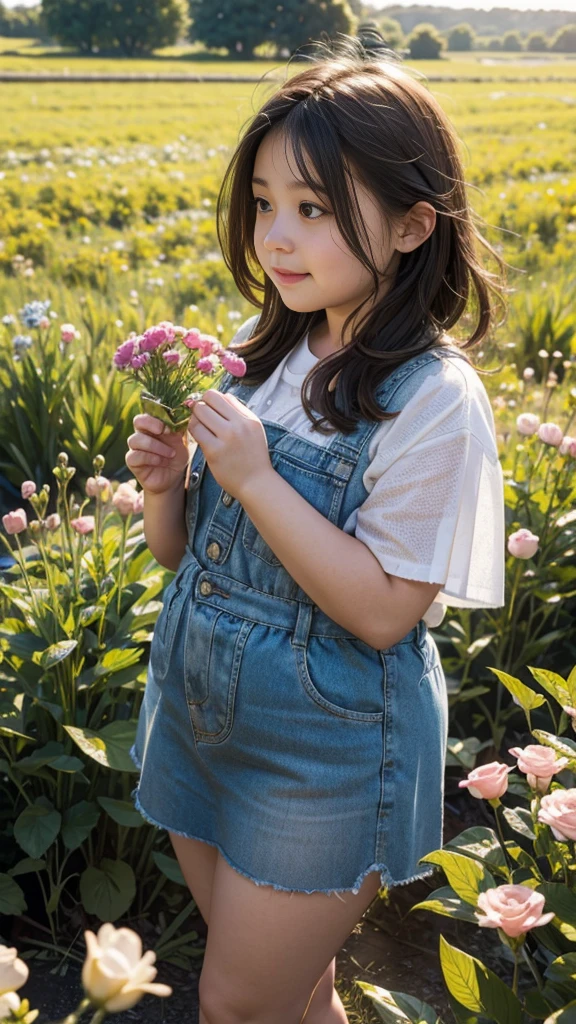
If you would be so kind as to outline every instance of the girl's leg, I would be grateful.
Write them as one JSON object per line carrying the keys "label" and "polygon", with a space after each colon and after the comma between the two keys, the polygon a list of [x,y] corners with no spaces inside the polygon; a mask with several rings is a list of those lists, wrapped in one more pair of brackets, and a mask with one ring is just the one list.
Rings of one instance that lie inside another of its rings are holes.
{"label": "girl's leg", "polygon": [[[339,950],[381,888],[380,872],[373,872],[366,877],[359,893],[304,893],[279,891],[270,886],[257,885],[236,871],[218,854],[214,876],[207,943],[200,980],[201,1024],[303,1024],[315,1024],[314,1018],[304,1016],[312,1007],[311,996]],[[325,994],[330,1001],[323,1011],[315,1008],[318,1020],[326,1024],[344,1024],[346,1016],[334,1002],[333,987]]]}
{"label": "girl's leg", "polygon": [[[169,833],[176,857],[190,891],[207,926],[209,925],[213,881],[218,854],[217,848],[196,840],[186,838],[173,833]],[[306,1024],[339,1024],[347,1020],[343,1006],[334,986],[335,968],[336,961],[334,957],[316,985],[304,1019]],[[200,1024],[206,1024],[206,1018],[200,1013]],[[331,1012],[332,1017],[326,1015]]]}

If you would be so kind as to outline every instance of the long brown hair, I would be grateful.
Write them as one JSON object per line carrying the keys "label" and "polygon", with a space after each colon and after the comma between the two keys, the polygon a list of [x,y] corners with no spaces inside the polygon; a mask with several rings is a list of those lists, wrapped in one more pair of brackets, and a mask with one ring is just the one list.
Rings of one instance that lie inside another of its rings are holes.
{"label": "long brown hair", "polygon": [[[244,383],[260,385],[304,335],[325,318],[324,310],[301,312],[290,310],[267,275],[263,277],[254,246],[255,211],[251,183],[257,147],[268,132],[279,126],[285,140],[291,144],[300,174],[316,195],[320,184],[332,206],[338,228],[353,254],[373,274],[374,290],[345,320],[344,331],[368,301],[373,304],[358,322],[352,341],[314,366],[305,377],[301,399],[308,418],[321,433],[351,432],[359,417],[378,422],[396,415],[384,411],[375,399],[375,389],[400,364],[438,343],[461,317],[472,323],[471,335],[458,346],[466,350],[480,343],[494,324],[496,295],[503,306],[503,287],[497,275],[485,269],[476,251],[476,242],[490,252],[502,273],[504,263],[478,230],[468,199],[456,131],[427,87],[398,65],[397,58],[369,52],[358,38],[339,34],[342,40],[324,48],[324,55],[284,82],[248,122],[225,173],[217,202],[216,223],[223,257],[241,294],[262,311],[254,335],[234,349],[248,363]],[[362,227],[347,185],[351,170],[376,199],[387,217],[401,216],[420,200],[431,204],[437,212],[436,225],[430,236],[412,252],[401,253],[396,276],[387,294],[373,303],[379,283],[379,272],[361,243]],[[328,389],[336,374],[336,388]]]}

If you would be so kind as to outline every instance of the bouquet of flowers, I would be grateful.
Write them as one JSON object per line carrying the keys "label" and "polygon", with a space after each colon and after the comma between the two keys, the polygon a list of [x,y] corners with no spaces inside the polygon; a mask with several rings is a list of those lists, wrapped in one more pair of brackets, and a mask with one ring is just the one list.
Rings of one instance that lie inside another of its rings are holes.
{"label": "bouquet of flowers", "polygon": [[[164,321],[146,329],[142,335],[131,334],[118,348],[113,358],[113,364],[117,369],[125,371],[142,386],[141,401],[143,410],[160,419],[175,432],[184,432],[189,421],[191,406],[213,382],[219,370],[225,370],[241,378],[246,372],[246,363],[242,358],[227,350],[217,339],[194,328],[189,329]],[[176,347],[179,342],[184,348],[184,352]]]}

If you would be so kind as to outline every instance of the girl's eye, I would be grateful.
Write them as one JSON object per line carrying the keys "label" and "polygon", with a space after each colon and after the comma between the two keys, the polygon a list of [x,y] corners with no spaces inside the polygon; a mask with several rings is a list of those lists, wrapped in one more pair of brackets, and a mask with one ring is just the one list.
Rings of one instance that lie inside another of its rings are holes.
{"label": "girl's eye", "polygon": [[[312,208],[319,211],[319,216],[310,217],[305,215],[305,219],[312,220],[320,219],[321,216],[325,215],[326,211],[322,210],[318,205],[310,202],[305,201],[300,204],[300,208]],[[255,197],[252,199],[252,203],[256,208],[258,213],[266,213],[270,211],[260,209],[261,208],[257,205],[262,202],[265,203],[269,202],[262,197]]]}

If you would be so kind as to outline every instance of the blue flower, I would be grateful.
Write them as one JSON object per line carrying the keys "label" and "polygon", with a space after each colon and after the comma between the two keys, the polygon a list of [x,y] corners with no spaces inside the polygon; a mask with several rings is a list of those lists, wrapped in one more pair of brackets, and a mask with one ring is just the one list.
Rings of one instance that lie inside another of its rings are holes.
{"label": "blue flower", "polygon": [[13,347],[15,352],[20,352],[30,348],[32,344],[32,340],[31,336],[27,335],[16,335],[12,341]]}
{"label": "blue flower", "polygon": [[35,300],[24,305],[23,309],[19,310],[19,317],[24,326],[28,328],[37,328],[41,320],[46,314],[51,304],[51,300],[47,300],[43,302],[39,300]]}

